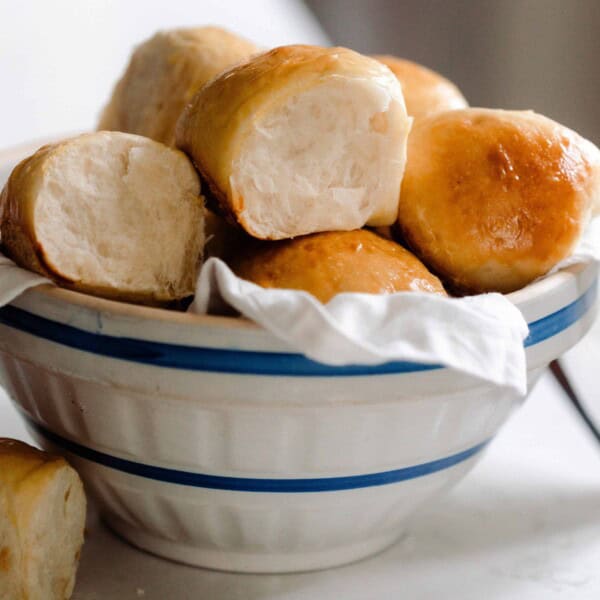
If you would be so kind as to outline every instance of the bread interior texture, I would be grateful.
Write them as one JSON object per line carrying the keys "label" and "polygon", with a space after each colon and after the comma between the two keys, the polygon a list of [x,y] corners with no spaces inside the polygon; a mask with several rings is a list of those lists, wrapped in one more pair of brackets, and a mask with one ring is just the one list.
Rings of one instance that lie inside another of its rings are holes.
{"label": "bread interior texture", "polygon": [[404,151],[407,124],[403,106],[388,90],[370,81],[340,76],[331,78],[300,93],[284,93],[257,114],[244,136],[232,167],[230,181],[232,200],[240,221],[249,232],[261,238],[279,239],[316,231],[350,230],[362,227],[366,221],[372,225],[390,224],[396,217],[400,183],[404,166]]}
{"label": "bread interior texture", "polygon": [[198,231],[201,226],[202,208],[198,193],[198,183],[190,165],[176,152],[134,136],[84,136],[60,148],[49,160],[39,186],[34,215],[37,236],[47,266],[66,280],[88,286],[117,290],[121,293],[146,294],[169,297],[180,297],[192,292],[202,241]]}
{"label": "bread interior texture", "polygon": [[[72,470],[66,467],[59,470],[52,478],[47,480],[45,487],[31,510],[29,522],[21,527],[23,555],[23,577],[25,582],[26,596],[29,600],[42,600],[70,598],[74,587],[76,569],[83,540],[83,526],[85,522],[85,502],[83,489],[80,481]],[[43,480],[43,471],[50,469],[53,465],[47,465],[32,477]]]}
{"label": "bread interior texture", "polygon": [[19,544],[15,523],[14,511],[6,489],[0,483],[0,598],[20,598],[22,594],[22,586],[20,578],[21,562],[18,550]]}

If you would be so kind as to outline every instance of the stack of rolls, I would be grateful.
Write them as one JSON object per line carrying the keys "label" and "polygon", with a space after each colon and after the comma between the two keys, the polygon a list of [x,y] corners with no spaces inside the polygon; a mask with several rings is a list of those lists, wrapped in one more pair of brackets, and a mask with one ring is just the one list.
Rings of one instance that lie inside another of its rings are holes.
{"label": "stack of rolls", "polygon": [[[274,49],[231,69],[200,89],[179,119],[175,142],[191,159],[202,177],[209,207],[262,243],[252,243],[241,258],[231,257],[230,264],[239,275],[263,286],[305,289],[324,302],[343,290],[379,293],[423,288],[413,282],[402,285],[384,268],[386,282],[374,286],[372,274],[384,260],[385,250],[372,248],[368,238],[356,247],[357,234],[348,232],[366,225],[410,250],[455,294],[512,292],[544,274],[572,252],[600,198],[600,153],[594,145],[560,124],[531,112],[469,108],[459,88],[442,76],[416,63],[389,56],[362,57],[347,49],[297,46]],[[394,267],[410,274],[409,262],[417,259],[405,249],[408,261]],[[322,282],[324,272],[332,282],[326,294]],[[402,97],[390,74],[401,84]],[[306,250],[318,246],[318,254]],[[361,254],[356,248],[371,248]]]}
{"label": "stack of rolls", "polygon": [[[572,252],[600,198],[600,151],[571,130],[535,113],[471,108],[457,86],[441,75],[415,63],[389,55],[365,56],[345,48],[292,45],[261,52],[255,44],[216,27],[161,31],[136,49],[100,118],[99,132],[42,149],[16,168],[2,195],[0,210],[3,251],[19,264],[75,289],[125,301],[172,306],[192,294],[202,260],[214,255],[225,260],[239,275],[264,286],[304,289],[325,303],[338,292],[386,293],[411,290],[460,295],[493,291],[512,292],[544,274]],[[385,243],[372,237],[365,226],[388,238]]]}

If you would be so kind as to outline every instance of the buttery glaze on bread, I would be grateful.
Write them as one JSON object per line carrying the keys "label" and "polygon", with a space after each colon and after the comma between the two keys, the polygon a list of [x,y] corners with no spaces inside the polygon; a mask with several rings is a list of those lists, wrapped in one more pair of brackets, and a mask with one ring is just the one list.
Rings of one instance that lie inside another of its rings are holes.
{"label": "buttery glaze on bread", "polygon": [[76,472],[61,458],[44,453],[21,442],[0,438],[0,599],[5,600],[65,600],[71,597],[84,536],[86,501],[82,484]]}
{"label": "buttery glaze on bread", "polygon": [[468,103],[456,85],[438,73],[424,66],[411,61],[388,55],[376,55],[375,58],[387,66],[396,76],[401,84],[408,114],[414,117],[419,117],[438,112],[457,109],[466,108]]}
{"label": "buttery glaze on bread", "polygon": [[556,263],[570,255],[589,219],[592,206],[600,201],[600,151],[594,145],[567,128],[536,113],[482,109],[464,109],[433,115],[416,121],[409,142],[409,158],[400,196],[398,224],[402,234],[416,254],[436,273],[458,291],[476,293],[491,291],[510,292],[520,288],[549,271]]}
{"label": "buttery glaze on bread", "polygon": [[309,292],[325,304],[335,295],[344,292],[356,292],[382,294],[404,291],[430,292],[445,295],[443,285],[415,256],[398,244],[382,238],[366,229],[346,232],[325,232],[273,243],[255,243],[254,247],[232,262],[232,267],[237,275],[266,288],[282,288],[302,290]]}
{"label": "buttery glaze on bread", "polygon": [[232,33],[217,27],[199,27],[159,32],[136,48],[125,72],[113,91],[112,97],[103,112],[98,126],[99,130],[115,130],[143,135],[169,145],[174,144],[176,122],[185,106],[199,88],[223,70],[248,58],[259,50],[254,44]]}
{"label": "buttery glaze on bread", "polygon": [[182,115],[177,130],[177,145],[190,156],[210,188],[213,206],[253,236],[262,239],[281,239],[324,230],[353,230],[366,224],[390,225],[396,218],[398,195],[405,162],[405,147],[410,125],[398,81],[386,67],[377,61],[344,48],[323,48],[312,46],[285,46],[260,55],[222,74],[200,90]]}
{"label": "buttery glaze on bread", "polygon": [[42,148],[14,169],[0,197],[0,229],[3,251],[19,265],[48,277],[63,286],[105,297],[150,304],[167,303],[193,294],[203,243],[203,206],[197,173],[183,153],[143,137],[117,132],[96,132]]}

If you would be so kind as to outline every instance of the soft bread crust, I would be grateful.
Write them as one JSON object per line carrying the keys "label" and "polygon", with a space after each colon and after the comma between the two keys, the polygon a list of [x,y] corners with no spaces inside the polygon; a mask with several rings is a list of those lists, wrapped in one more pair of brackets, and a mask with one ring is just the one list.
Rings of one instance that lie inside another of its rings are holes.
{"label": "soft bread crust", "polygon": [[44,453],[21,442],[0,438],[0,546],[0,597],[7,600],[65,600],[71,597],[84,536],[86,501],[83,486],[77,474],[64,459]]}
{"label": "soft bread crust", "polygon": [[19,265],[48,277],[60,285],[91,294],[133,302],[152,304],[164,304],[193,294],[203,243],[203,206],[197,173],[183,153],[143,137],[117,132],[99,132],[85,135],[42,148],[15,167],[0,197],[0,229],[3,251]]}
{"label": "soft bread crust", "polygon": [[464,109],[431,116],[416,121],[409,142],[409,159],[403,183],[399,206],[398,225],[408,244],[429,267],[456,290],[465,293],[496,291],[507,293],[520,288],[542,275],[571,253],[589,219],[592,206],[598,203],[600,190],[600,152],[594,145],[560,124],[535,113],[484,109]]}
{"label": "soft bread crust", "polygon": [[395,221],[397,201],[405,160],[405,147],[410,125],[399,84],[391,72],[379,62],[347,49],[310,46],[284,46],[259,55],[219,76],[200,90],[183,113],[177,128],[177,145],[191,157],[210,190],[209,203],[232,222],[241,225],[250,235],[262,239],[281,239],[324,230],[352,230],[365,224],[386,225]]}
{"label": "soft bread crust", "polygon": [[199,27],[159,32],[136,48],[125,72],[115,87],[110,100],[102,114],[98,126],[98,130],[115,130],[143,135],[168,145],[174,144],[176,122],[185,106],[199,88],[223,70],[248,58],[259,50],[254,44],[232,33],[217,27]]}
{"label": "soft bread crust", "polygon": [[394,74],[401,84],[408,114],[416,118],[439,112],[469,107],[467,101],[457,86],[449,80],[438,73],[418,63],[388,55],[375,55],[374,58],[386,65]]}
{"label": "soft bread crust", "polygon": [[338,293],[351,292],[386,294],[402,291],[420,291],[446,295],[442,284],[415,256],[398,244],[382,238],[366,229],[347,232],[325,232],[273,243],[259,243],[232,262],[233,269],[238,276],[266,288],[283,288],[307,291],[325,304]]}

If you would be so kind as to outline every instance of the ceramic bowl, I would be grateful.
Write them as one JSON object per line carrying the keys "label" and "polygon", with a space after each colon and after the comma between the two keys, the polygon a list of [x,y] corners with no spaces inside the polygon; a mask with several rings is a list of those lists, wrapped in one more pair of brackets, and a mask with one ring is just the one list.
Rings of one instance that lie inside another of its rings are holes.
{"label": "ceramic bowl", "polygon": [[[181,562],[218,569],[251,572],[281,572],[316,569],[346,563],[377,552],[397,540],[414,511],[458,482],[471,468],[520,400],[511,390],[500,390],[444,368],[399,361],[375,366],[329,367],[295,353],[267,332],[244,319],[194,315],[109,301],[48,286],[33,289],[0,310],[0,379],[40,446],[64,453],[76,467],[110,527],[138,547]],[[510,295],[531,326],[526,348],[530,389],[546,365],[576,343],[592,325],[596,305],[597,267],[593,265],[569,268]]]}

